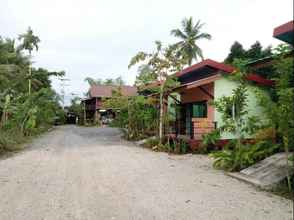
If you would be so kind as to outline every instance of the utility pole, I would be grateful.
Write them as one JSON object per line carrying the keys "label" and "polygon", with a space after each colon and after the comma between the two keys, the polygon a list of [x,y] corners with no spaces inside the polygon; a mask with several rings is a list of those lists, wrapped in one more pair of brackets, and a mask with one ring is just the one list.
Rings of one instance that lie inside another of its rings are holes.
{"label": "utility pole", "polygon": [[65,107],[65,87],[70,85],[66,84],[67,81],[71,81],[69,79],[65,78],[60,78],[61,84],[60,82],[61,89],[62,103],[63,111]]}

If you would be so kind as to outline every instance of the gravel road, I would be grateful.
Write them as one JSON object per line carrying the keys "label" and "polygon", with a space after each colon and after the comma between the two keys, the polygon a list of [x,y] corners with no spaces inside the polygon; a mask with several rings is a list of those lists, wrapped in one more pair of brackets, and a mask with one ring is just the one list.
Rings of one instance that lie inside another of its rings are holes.
{"label": "gravel road", "polygon": [[212,219],[223,220],[239,219],[254,220],[277,220],[292,219],[292,201],[258,190],[251,186],[227,176],[211,167],[212,161],[205,156],[197,155],[169,155],[165,153],[158,153],[138,147],[121,139],[119,130],[111,128],[87,128],[72,126],[61,126],[34,141],[31,147],[26,150],[11,157],[0,160],[0,220],[80,220],[121,220],[208,220]]}

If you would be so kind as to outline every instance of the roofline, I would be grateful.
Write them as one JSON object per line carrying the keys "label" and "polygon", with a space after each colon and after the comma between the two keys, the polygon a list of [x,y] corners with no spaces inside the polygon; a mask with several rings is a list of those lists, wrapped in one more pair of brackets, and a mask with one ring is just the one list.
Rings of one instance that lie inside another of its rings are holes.
{"label": "roofline", "polygon": [[206,66],[209,66],[213,68],[217,69],[224,72],[231,73],[235,70],[234,67],[231,66],[223,63],[220,63],[210,59],[205,59],[203,61],[186,68],[181,71],[177,73],[176,74],[177,77],[180,77],[189,73],[193,71],[200,70],[198,69],[202,68]]}
{"label": "roofline", "polygon": [[[206,59],[201,62],[198,63],[186,68],[183,70],[177,73],[176,74],[177,77],[180,77],[184,75],[188,74],[192,72],[200,69],[206,66],[208,66],[216,69],[220,72],[224,73],[231,74],[235,71],[236,71],[236,68],[230,65],[218,62],[210,59]],[[255,82],[260,85],[270,86],[274,84],[274,81],[266,79],[258,75],[253,73],[249,73],[246,78],[251,81]]]}
{"label": "roofline", "polygon": [[275,28],[274,29],[273,33],[273,37],[275,37],[275,38],[280,35],[284,33],[289,32],[294,30],[294,21],[292,21],[294,20],[290,21],[279,26]]}

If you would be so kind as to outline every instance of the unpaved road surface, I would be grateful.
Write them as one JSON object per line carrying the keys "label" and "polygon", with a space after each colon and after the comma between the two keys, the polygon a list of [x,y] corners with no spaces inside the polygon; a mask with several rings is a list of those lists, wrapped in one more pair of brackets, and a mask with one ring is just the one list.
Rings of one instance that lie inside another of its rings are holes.
{"label": "unpaved road surface", "polygon": [[219,220],[243,219],[250,220],[275,220],[292,219],[292,202],[277,196],[257,190],[253,187],[225,175],[220,171],[212,169],[210,160],[206,156],[196,155],[172,156],[165,153],[156,153],[121,140],[119,130],[111,128],[84,128],[72,126],[62,126],[36,140],[30,148],[9,158],[0,160],[0,220],[9,220],[103,220],[130,220],[208,220],[212,219]]}

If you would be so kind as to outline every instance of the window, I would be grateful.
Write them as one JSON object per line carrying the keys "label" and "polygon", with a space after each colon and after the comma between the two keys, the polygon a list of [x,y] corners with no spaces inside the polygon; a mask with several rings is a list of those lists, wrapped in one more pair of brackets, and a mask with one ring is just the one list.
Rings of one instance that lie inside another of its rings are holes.
{"label": "window", "polygon": [[206,101],[202,101],[202,102],[193,103],[192,106],[192,117],[195,118],[207,118],[207,103]]}

